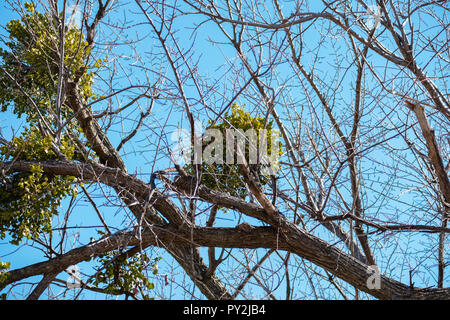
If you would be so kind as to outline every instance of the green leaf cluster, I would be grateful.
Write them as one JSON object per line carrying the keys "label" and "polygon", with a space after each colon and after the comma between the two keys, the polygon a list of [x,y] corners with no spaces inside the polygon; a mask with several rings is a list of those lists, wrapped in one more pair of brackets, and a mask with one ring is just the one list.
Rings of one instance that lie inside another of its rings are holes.
{"label": "green leaf cluster", "polygon": [[[6,280],[8,275],[7,274],[7,270],[10,269],[11,264],[9,263],[11,262],[4,262],[0,261],[0,290],[2,290],[4,286],[3,284]],[[0,294],[0,300],[6,300],[7,296],[6,292],[2,294]]]}
{"label": "green leaf cluster", "polygon": [[[223,137],[223,164],[207,164],[203,161],[201,168],[202,172],[201,181],[204,185],[212,189],[223,191],[227,192],[234,196],[245,197],[248,193],[247,189],[243,180],[236,157],[233,164],[226,164],[226,129],[232,129],[246,131],[250,129],[255,129],[257,136],[257,143],[259,148],[260,136],[260,129],[267,129],[267,153],[269,156],[281,156],[282,152],[282,147],[279,142],[277,150],[272,150],[271,143],[272,136],[280,135],[273,127],[273,120],[268,121],[264,128],[265,118],[259,114],[255,118],[236,103],[232,105],[232,114],[226,113],[222,122],[213,124],[210,120],[209,125],[206,129],[219,129]],[[260,181],[261,185],[266,185],[269,181],[268,176],[261,173],[261,165],[250,165],[251,169],[255,172]],[[195,169],[192,165],[188,165],[184,168],[189,174],[195,174]],[[249,146],[246,142],[245,151],[245,157],[248,164],[249,162]]]}
{"label": "green leaf cluster", "polygon": [[[38,13],[32,3],[25,3],[25,12],[21,19],[11,20],[6,27],[9,37],[5,49],[0,49],[0,105],[2,113],[10,107],[17,116],[25,115],[29,126],[17,137],[0,147],[0,161],[29,160],[37,162],[60,159],[55,152],[56,147],[68,160],[83,160],[84,158],[75,148],[74,139],[79,140],[82,134],[75,121],[67,121],[67,127],[60,134],[58,141],[53,141],[48,130],[58,131],[56,103],[60,71],[59,67],[61,47],[59,21],[49,13]],[[10,173],[4,170],[0,176],[0,238],[4,238],[8,232],[12,238],[12,243],[17,244],[24,238],[34,238],[42,232],[50,232],[52,217],[58,213],[58,208],[63,198],[69,195],[75,196],[75,192],[71,185],[76,181],[73,177],[59,176],[44,173],[37,165],[30,173]],[[94,68],[89,67],[90,50],[79,28],[65,26],[64,47],[64,73],[66,78],[79,78],[80,95],[87,101],[95,97],[92,90]],[[60,109],[62,120],[71,120],[73,115],[70,109],[63,104]]]}
{"label": "green leaf cluster", "polygon": [[[76,196],[76,192],[72,185],[75,181],[75,177],[67,176],[58,176],[44,173],[38,164],[31,167],[30,172],[24,173],[2,174],[0,181],[0,238],[3,239],[8,232],[12,238],[11,243],[17,244],[24,238],[31,238],[36,237],[42,232],[51,232],[51,218],[58,213],[58,208],[63,198],[69,195]],[[0,157],[1,161],[16,160],[32,160],[41,161],[58,159],[57,155],[51,149],[51,138],[43,138],[35,126],[23,131],[22,136],[13,138],[9,145],[0,146]],[[60,151],[69,158],[74,158],[74,147],[64,137],[60,143]]]}
{"label": "green leaf cluster", "polygon": [[6,272],[10,267],[11,266],[10,262],[4,262],[0,261],[0,289],[1,287],[1,283],[6,280],[7,275]]}
{"label": "green leaf cluster", "polygon": [[94,279],[89,282],[96,286],[103,285],[105,292],[111,294],[129,294],[135,292],[140,288],[144,299],[151,299],[147,291],[154,289],[154,283],[150,282],[145,273],[147,268],[151,268],[153,274],[157,274],[158,270],[157,263],[160,258],[150,259],[146,253],[138,253],[130,257],[126,257],[119,251],[111,251],[99,257],[100,267]]}
{"label": "green leaf cluster", "polygon": [[[73,119],[74,114],[66,104],[63,97],[62,104],[57,103],[58,89],[61,80],[60,76],[61,44],[64,50],[64,75],[63,82],[69,79],[77,81],[80,97],[87,103],[98,98],[93,91],[94,74],[100,69],[105,68],[106,59],[93,59],[91,49],[79,28],[75,26],[64,26],[64,43],[61,43],[60,26],[62,19],[57,19],[51,14],[38,12],[32,3],[24,3],[25,11],[20,19],[12,20],[6,25],[6,31],[9,35],[0,51],[0,110],[4,112],[10,110],[19,117],[24,116],[29,126],[10,141],[3,143],[0,147],[0,162],[26,160],[36,162],[29,172],[9,172],[6,166],[0,174],[0,240],[10,235],[12,244],[18,244],[25,238],[36,238],[42,233],[51,233],[52,219],[58,212],[62,199],[68,196],[76,196],[76,188],[72,187],[78,181],[73,177],[56,175],[43,171],[39,164],[44,161],[60,160],[62,154],[69,160],[85,161],[90,155],[83,156],[80,143],[88,144],[83,137],[81,129]],[[157,263],[144,254],[138,254],[126,259],[121,259],[118,252],[110,252],[100,257],[101,271],[94,280],[95,284],[105,284],[107,292],[131,292],[137,287],[149,290],[154,288],[154,284],[150,282],[144,274],[145,268],[153,263],[153,270],[157,273]],[[58,116],[58,111],[66,126],[60,131]],[[0,281],[3,275],[0,263]]]}
{"label": "green leaf cluster", "polygon": [[[34,121],[43,116],[46,120],[54,123],[56,119],[55,103],[57,98],[57,90],[59,81],[61,42],[59,22],[48,13],[37,12],[32,4],[28,3],[25,6],[27,12],[20,19],[12,20],[6,25],[6,30],[9,34],[9,41],[5,42],[7,49],[0,49],[0,56],[3,68],[0,72],[0,102],[1,110],[5,111],[10,105],[15,114],[20,115],[25,114],[28,121]],[[89,65],[101,67],[101,60],[89,63],[91,48],[87,44],[79,28],[72,26],[66,26],[64,40],[64,73],[66,78],[79,78],[81,96],[87,101],[94,96],[92,89],[94,70]],[[69,108],[62,107],[61,112],[63,119],[69,119],[72,115]]]}

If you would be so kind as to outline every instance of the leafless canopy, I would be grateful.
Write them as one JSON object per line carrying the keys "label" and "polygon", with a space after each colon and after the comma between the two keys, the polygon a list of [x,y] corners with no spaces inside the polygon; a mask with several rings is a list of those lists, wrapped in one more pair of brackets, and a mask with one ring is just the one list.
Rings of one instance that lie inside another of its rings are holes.
{"label": "leafless canopy", "polygon": [[[78,197],[65,206],[54,223],[56,242],[45,234],[27,244],[43,250],[46,260],[8,271],[4,291],[16,295],[16,288],[33,276],[43,276],[30,287],[29,298],[38,298],[47,288],[51,297],[68,267],[115,249],[144,251],[164,257],[158,274],[154,276],[156,298],[242,299],[255,298],[282,299],[449,299],[449,240],[450,183],[448,178],[450,109],[448,83],[450,59],[448,2],[443,0],[312,1],[304,0],[235,0],[133,1],[126,3],[111,0],[78,2],[82,32],[94,58],[108,57],[108,67],[94,76],[98,100],[87,102],[80,97],[78,79],[64,73],[55,83],[60,89],[54,107],[68,106],[76,116],[72,120],[85,136],[83,152],[97,156],[85,162],[64,159],[39,163],[45,173],[76,177],[81,186]],[[269,184],[260,185],[246,164],[240,164],[240,178],[249,191],[245,198],[203,185],[199,166],[192,176],[175,159],[173,133],[184,127],[191,138],[200,134],[195,121],[221,123],[234,102],[244,107],[245,111],[272,121],[281,134],[283,150],[279,170]],[[80,241],[72,239],[77,220],[89,217],[106,235],[91,242],[82,240],[89,228],[79,229]],[[2,163],[3,172],[28,172],[36,162],[21,160]],[[86,285],[80,290],[101,292],[101,288]],[[52,10],[52,4],[38,3],[37,8]],[[10,128],[2,124],[3,135]],[[6,135],[0,142],[8,146]],[[24,4],[10,3],[18,9]]]}

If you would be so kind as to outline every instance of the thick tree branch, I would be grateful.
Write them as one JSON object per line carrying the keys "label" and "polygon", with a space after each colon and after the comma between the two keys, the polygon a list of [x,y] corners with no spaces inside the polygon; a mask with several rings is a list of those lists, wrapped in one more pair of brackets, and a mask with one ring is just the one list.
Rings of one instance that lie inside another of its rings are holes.
{"label": "thick tree branch", "polygon": [[329,272],[350,283],[359,289],[381,299],[397,299],[401,298],[422,299],[450,299],[450,288],[442,289],[417,289],[380,275],[380,289],[371,289],[366,285],[369,275],[367,266],[317,238],[307,234],[299,229],[287,233],[285,237],[280,237],[277,230],[271,227],[256,227],[247,232],[236,228],[201,228],[197,227],[188,232],[180,232],[170,227],[162,227],[152,226],[143,231],[138,238],[136,231],[122,232],[106,236],[94,242],[70,251],[53,259],[23,268],[9,271],[6,280],[2,285],[7,285],[35,275],[61,272],[69,266],[100,255],[105,252],[129,246],[147,245],[163,246],[169,243],[184,245],[208,246],[234,248],[263,248],[289,251],[309,260],[325,269]]}

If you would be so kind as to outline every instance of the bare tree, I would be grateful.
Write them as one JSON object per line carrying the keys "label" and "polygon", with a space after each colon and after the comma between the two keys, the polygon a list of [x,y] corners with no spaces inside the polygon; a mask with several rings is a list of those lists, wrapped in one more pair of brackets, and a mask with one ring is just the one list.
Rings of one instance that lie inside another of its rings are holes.
{"label": "bare tree", "polygon": [[[42,279],[28,289],[27,298],[37,299],[47,290],[52,297],[52,286],[66,286],[61,277],[70,266],[116,251],[115,255],[94,272],[86,274],[79,290],[144,298],[143,285],[135,284],[133,289],[107,290],[94,278],[116,262],[145,253],[167,261],[166,267],[154,273],[156,263],[148,263],[143,270],[156,285],[152,292],[160,298],[180,297],[216,299],[262,298],[273,299],[450,299],[448,283],[450,186],[448,76],[450,61],[448,7],[447,1],[298,1],[208,0],[115,2],[102,0],[71,3],[37,3],[26,12],[24,3],[12,3],[36,45],[43,36],[25,22],[34,10],[47,13],[51,22],[46,32],[52,35],[46,69],[54,81],[43,110],[43,99],[26,84],[30,61],[4,38],[10,60],[3,58],[2,81],[15,90],[3,101],[27,102],[29,110],[25,125],[36,125],[41,136],[49,139],[54,158],[36,158],[11,137],[21,131],[4,128],[1,194],[12,194],[7,184],[13,175],[39,172],[48,177],[71,177],[70,186],[78,186],[78,194],[65,202],[49,230],[40,230],[25,243],[43,250],[46,260],[3,272],[3,292],[13,295],[24,280],[39,275]],[[192,152],[206,127],[236,127],[229,116],[237,102],[247,119],[260,119],[265,129],[273,125],[280,133],[282,154],[275,172],[263,181],[249,162],[213,167],[198,163],[180,163],[178,130],[184,128]],[[98,221],[99,226],[77,230],[79,235],[101,229],[101,236],[73,245],[72,231],[80,211]],[[72,33],[69,23],[71,10],[80,14],[76,44],[68,46]],[[62,149],[66,138],[74,148],[76,157]],[[169,260],[182,267],[183,278]],[[0,205],[0,215],[7,216],[7,208]],[[75,67],[80,55],[83,68]],[[93,209],[81,209],[84,202]]]}

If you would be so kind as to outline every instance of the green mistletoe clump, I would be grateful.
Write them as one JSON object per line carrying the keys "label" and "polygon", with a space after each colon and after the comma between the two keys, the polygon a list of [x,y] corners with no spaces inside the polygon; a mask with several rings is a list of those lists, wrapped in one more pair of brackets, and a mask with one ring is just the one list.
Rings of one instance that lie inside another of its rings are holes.
{"label": "green mistletoe clump", "polygon": [[[9,232],[12,244],[18,244],[22,238],[35,238],[42,232],[50,232],[52,217],[58,213],[58,208],[63,198],[69,195],[76,196],[76,189],[72,186],[76,181],[74,177],[68,176],[57,176],[44,173],[40,166],[37,164],[32,166],[30,172],[23,173],[19,172],[9,174],[5,171],[0,178],[0,238],[3,239]],[[51,147],[51,138],[43,138],[35,126],[25,130],[21,136],[13,138],[8,145],[0,146],[0,161],[25,160],[37,161],[58,160],[57,156]],[[60,152],[70,159],[74,157],[74,146],[64,137],[60,143]]]}
{"label": "green mistletoe clump", "polygon": [[[33,121],[43,117],[51,123],[55,121],[55,104],[59,79],[61,43],[57,20],[47,13],[36,12],[32,4],[26,3],[26,12],[21,19],[11,20],[6,27],[10,39],[5,44],[7,49],[0,49],[0,56],[3,67],[0,71],[0,102],[1,110],[4,111],[11,106],[13,112],[19,116],[25,114],[28,121]],[[96,66],[100,67],[102,61],[89,62],[91,47],[87,45],[79,28],[75,26],[66,26],[64,38],[64,71],[67,76],[79,78],[80,90],[81,95],[86,101],[94,97],[92,89],[94,70]],[[62,108],[61,112],[64,119],[71,117],[70,108]]]}
{"label": "green mistletoe clump", "polygon": [[[250,129],[254,129],[256,133],[256,144],[260,149],[261,133],[260,129],[266,129],[266,140],[267,154],[269,158],[264,160],[269,161],[273,169],[277,164],[275,160],[282,155],[282,147],[279,141],[276,145],[276,149],[272,150],[272,139],[280,136],[278,131],[273,128],[273,121],[268,121],[264,128],[265,118],[260,115],[254,117],[237,104],[233,103],[231,114],[226,113],[222,121],[214,124],[209,120],[209,126],[205,129],[216,129],[221,132],[223,139],[223,164],[214,163],[210,164],[206,163],[203,158],[201,166],[201,183],[212,189],[227,192],[234,196],[245,197],[248,193],[237,161],[236,150],[232,150],[235,158],[232,164],[227,164],[226,157],[227,152],[226,137],[226,130],[229,129],[239,130],[245,132]],[[269,163],[250,164],[250,144],[245,142],[245,148],[244,153],[246,162],[257,177],[262,185],[266,185],[269,181],[269,174],[264,171]],[[184,167],[187,172],[194,175],[195,171],[195,167],[190,164]],[[204,141],[203,148],[209,143]]]}
{"label": "green mistletoe clump", "polygon": [[[0,173],[0,238],[4,238],[8,232],[12,238],[11,242],[17,244],[24,238],[32,238],[43,232],[50,232],[52,217],[58,213],[57,209],[64,197],[76,194],[72,186],[75,181],[73,177],[49,175],[43,172],[38,163],[42,161],[59,160],[62,153],[68,160],[82,160],[81,153],[75,149],[73,140],[82,141],[82,132],[73,119],[73,113],[63,102],[56,111],[60,68],[61,37],[58,22],[51,14],[37,12],[32,4],[26,2],[24,15],[19,19],[11,20],[5,28],[9,36],[4,48],[0,48],[0,108],[3,113],[9,109],[19,117],[24,117],[28,125],[26,129],[10,141],[3,143],[0,149],[0,162],[23,160],[33,161],[37,163],[29,173],[11,173],[6,169]],[[80,94],[85,101],[96,98],[92,89],[94,70],[101,67],[101,61],[89,61],[91,49],[87,44],[80,29],[75,26],[65,26],[64,46],[64,73],[66,78],[79,78]],[[58,119],[58,112],[66,126],[62,131]],[[52,136],[58,136],[57,142]]]}
{"label": "green mistletoe clump", "polygon": [[130,295],[140,293],[144,299],[151,299],[148,292],[154,289],[154,283],[149,280],[146,274],[146,270],[150,268],[152,274],[156,275],[158,272],[158,265],[157,263],[160,258],[152,259],[144,252],[135,254],[129,257],[118,251],[111,251],[99,257],[100,267],[94,278],[88,282],[96,286],[103,286],[106,293],[116,295],[121,294]]}

